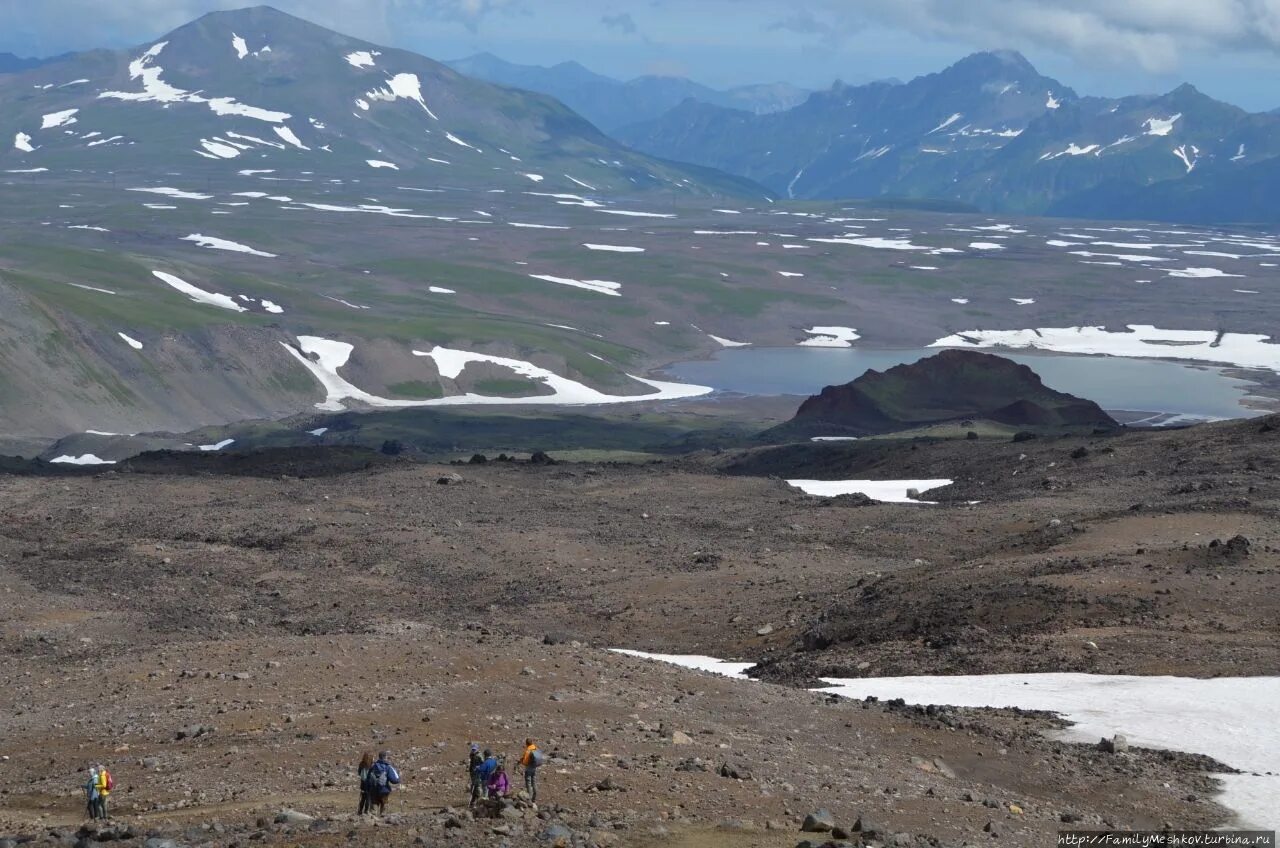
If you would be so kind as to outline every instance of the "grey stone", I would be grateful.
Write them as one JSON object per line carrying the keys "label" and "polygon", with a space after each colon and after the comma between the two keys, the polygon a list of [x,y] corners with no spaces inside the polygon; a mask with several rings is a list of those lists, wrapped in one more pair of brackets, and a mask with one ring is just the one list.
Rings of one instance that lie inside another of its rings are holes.
{"label": "grey stone", "polygon": [[829,811],[825,809],[820,809],[807,815],[801,827],[802,832],[827,833],[832,831],[836,826],[833,814]]}
{"label": "grey stone", "polygon": [[1123,735],[1117,734],[1109,739],[1104,737],[1099,741],[1098,749],[1106,753],[1122,753],[1127,752],[1129,748],[1127,738]]}
{"label": "grey stone", "polygon": [[284,809],[277,814],[275,818],[275,823],[279,824],[302,825],[309,825],[315,821],[315,817],[309,815],[292,809]]}

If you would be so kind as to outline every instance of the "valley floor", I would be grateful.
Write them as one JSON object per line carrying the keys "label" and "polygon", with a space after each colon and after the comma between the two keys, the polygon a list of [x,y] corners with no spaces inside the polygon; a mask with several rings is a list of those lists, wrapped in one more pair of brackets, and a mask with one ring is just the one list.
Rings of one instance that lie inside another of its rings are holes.
{"label": "valley floor", "polygon": [[[988,821],[1006,844],[1044,844],[1068,816],[1089,826],[1198,827],[1224,822],[1202,759],[1136,752],[1122,756],[1046,739],[1048,715],[835,702],[792,687],[745,684],[612,655],[611,646],[762,661],[766,679],[801,685],[817,677],[1027,671],[1249,676],[1279,669],[1276,510],[1280,487],[1273,419],[1091,438],[792,446],[655,464],[431,467],[404,461],[323,477],[324,450],[307,461],[183,458],[97,474],[0,478],[0,651],[0,835],[78,826],[83,767],[103,760],[121,780],[113,807],[131,823],[195,844],[368,844],[455,835],[456,844],[531,839],[559,821],[596,845],[794,845],[802,816],[825,806],[847,827],[861,814],[906,844],[989,840]],[[511,754],[528,734],[555,752],[540,809],[485,823],[440,810],[465,804],[461,762],[472,738]],[[809,498],[769,473],[791,477],[955,479],[938,506],[853,504]],[[393,750],[408,779],[385,828],[352,820],[355,762],[364,748]],[[322,824],[272,824],[283,807],[321,818]]]}

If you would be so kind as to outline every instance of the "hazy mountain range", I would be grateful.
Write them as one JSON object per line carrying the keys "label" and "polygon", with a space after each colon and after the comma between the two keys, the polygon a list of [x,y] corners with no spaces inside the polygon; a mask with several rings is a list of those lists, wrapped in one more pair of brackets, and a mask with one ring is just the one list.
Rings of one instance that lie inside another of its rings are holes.
{"label": "hazy mountain range", "polygon": [[687,100],[759,114],[767,114],[792,108],[805,100],[810,92],[787,83],[747,85],[724,90],[717,90],[682,77],[649,75],[624,82],[598,74],[573,61],[546,67],[512,64],[486,52],[446,63],[462,74],[507,86],[521,88],[553,96],[608,133],[632,123],[655,119]]}
{"label": "hazy mountain range", "polygon": [[1280,204],[1249,202],[1250,187],[1280,170],[1280,114],[1251,114],[1184,85],[1164,95],[1118,98],[1082,97],[1058,81],[1042,75],[1018,53],[975,53],[943,71],[900,84],[836,85],[789,110],[764,115],[688,100],[659,118],[626,126],[615,134],[634,148],[660,157],[696,163],[748,177],[787,197],[801,199],[889,196],[956,200],[991,211],[1092,217],[1193,218],[1197,220],[1277,220]]}

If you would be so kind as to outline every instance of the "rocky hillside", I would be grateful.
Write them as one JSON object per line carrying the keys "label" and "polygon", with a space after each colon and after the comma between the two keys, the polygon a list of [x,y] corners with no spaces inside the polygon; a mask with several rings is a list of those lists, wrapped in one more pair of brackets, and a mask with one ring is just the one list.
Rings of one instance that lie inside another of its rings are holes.
{"label": "rocky hillside", "polygon": [[1087,428],[1113,428],[1118,425],[1096,403],[1048,388],[1030,368],[995,355],[959,350],[946,350],[910,365],[901,365],[882,372],[871,370],[848,384],[828,387],[802,404],[793,420],[773,431],[773,435],[807,433],[845,435],[866,435],[893,432],[940,423],[968,419],[1036,429]]}
{"label": "rocky hillside", "polygon": [[[1099,186],[1121,186],[1120,194],[1193,178],[1229,198],[1239,194],[1233,176],[1280,153],[1280,119],[1274,114],[1251,114],[1208,97],[1186,84],[1163,96],[1137,96],[1115,99],[1080,97],[1057,81],[1043,76],[1016,52],[976,53],[940,73],[923,76],[903,85],[883,83],[852,87],[839,84],[786,112],[762,116],[688,101],[661,118],[623,128],[617,135],[640,150],[748,176],[787,196],[799,198],[876,197],[936,198],[963,201],[991,211],[1066,214],[1102,218],[1123,216],[1129,209],[1111,204],[1109,195],[1090,193]],[[1220,221],[1253,220],[1220,201]],[[1154,217],[1168,217],[1153,202],[1143,207]]]}

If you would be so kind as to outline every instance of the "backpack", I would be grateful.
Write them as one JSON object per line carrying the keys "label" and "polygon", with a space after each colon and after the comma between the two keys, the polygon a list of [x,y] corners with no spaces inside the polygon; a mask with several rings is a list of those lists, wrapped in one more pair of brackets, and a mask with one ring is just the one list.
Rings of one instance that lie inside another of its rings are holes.
{"label": "backpack", "polygon": [[536,748],[530,752],[530,766],[536,769],[540,767],[545,763],[546,757],[543,751],[540,748]]}
{"label": "backpack", "polygon": [[382,763],[375,763],[375,765],[369,769],[365,779],[365,790],[378,795],[389,794],[390,790],[387,771],[386,767],[380,767]]}
{"label": "backpack", "polygon": [[106,776],[105,787],[108,792],[113,791],[115,787],[114,779],[110,772],[106,772]]}

